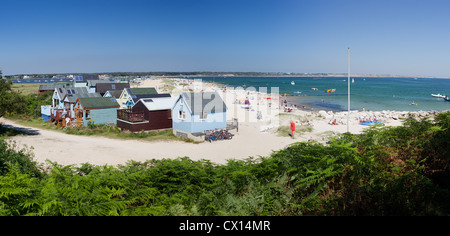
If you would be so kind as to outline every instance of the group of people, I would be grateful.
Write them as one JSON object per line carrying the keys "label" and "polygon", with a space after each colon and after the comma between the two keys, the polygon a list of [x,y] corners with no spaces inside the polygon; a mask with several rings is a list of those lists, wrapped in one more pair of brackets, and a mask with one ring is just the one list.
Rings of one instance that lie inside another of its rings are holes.
{"label": "group of people", "polygon": [[332,122],[331,119],[328,123],[331,125],[338,125],[338,124],[336,120],[335,118]]}

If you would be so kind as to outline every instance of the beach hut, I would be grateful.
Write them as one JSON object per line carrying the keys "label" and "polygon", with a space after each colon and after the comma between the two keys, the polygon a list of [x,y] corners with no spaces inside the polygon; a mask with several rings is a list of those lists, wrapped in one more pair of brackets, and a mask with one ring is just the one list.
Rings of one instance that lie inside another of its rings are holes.
{"label": "beach hut", "polygon": [[119,90],[123,91],[123,89],[128,88],[130,88],[130,84],[128,83],[108,83],[98,82],[96,85],[96,92],[101,94],[99,95],[103,96],[108,91],[112,91]]}
{"label": "beach hut", "polygon": [[74,78],[73,87],[86,87],[87,89],[87,82],[90,80],[99,80],[99,75],[87,74],[83,74],[85,75],[75,75]]}
{"label": "beach hut", "polygon": [[104,80],[88,80],[87,83],[87,88],[90,93],[98,92],[97,91],[97,85],[100,84],[110,83],[114,83],[114,81]]}
{"label": "beach hut", "polygon": [[63,87],[58,87],[54,89],[54,92],[52,98],[52,107],[56,109],[56,108],[61,109],[65,108],[64,103],[64,99],[66,95],[67,94],[71,95],[76,94],[88,93],[88,92],[87,88],[83,87],[69,87],[65,86]]}
{"label": "beach hut", "polygon": [[102,96],[98,93],[70,93],[72,94],[67,93],[64,98],[63,100],[64,104],[64,107],[68,108],[68,114],[70,119],[74,119],[75,114],[74,113],[74,105],[78,98],[93,97],[100,97]]}
{"label": "beach hut", "polygon": [[120,107],[114,98],[98,97],[85,97],[83,98],[78,98],[74,105],[75,115],[75,121],[77,126],[86,126],[90,120],[92,122],[95,124],[117,124],[117,111]]}
{"label": "beach hut", "polygon": [[199,92],[197,93],[183,93],[179,95],[174,104],[172,109],[173,131],[176,136],[184,138],[190,138],[196,140],[203,140],[203,133],[208,130],[223,129],[227,127],[226,118],[226,106],[223,100],[217,92]]}
{"label": "beach hut", "polygon": [[62,121],[67,118],[72,119],[71,112],[70,102],[64,102],[64,100],[68,95],[70,96],[82,94],[87,94],[88,92],[87,88],[83,87],[58,87],[60,88],[55,88],[52,98],[52,106],[50,112],[51,116],[51,120],[52,122],[57,121],[55,122],[59,125],[65,126],[65,123]]}
{"label": "beach hut", "polygon": [[39,94],[41,94],[45,92],[52,91],[54,91],[56,87],[57,88],[61,88],[67,85],[61,84],[43,84],[45,85],[40,85],[39,88]]}
{"label": "beach hut", "polygon": [[169,97],[171,97],[170,94],[158,94],[158,93],[155,88],[151,87],[147,87],[149,88],[127,88],[123,89],[122,93],[119,98],[118,101],[121,107],[121,109],[129,109],[133,107],[136,102],[140,99],[147,98]]}
{"label": "beach hut", "polygon": [[174,99],[170,97],[164,97],[160,98],[147,98],[141,99],[130,109],[121,109],[117,110],[117,127],[134,132],[138,132],[144,130],[152,130],[167,129],[172,128],[172,116],[171,109],[174,103]]}
{"label": "beach hut", "polygon": [[48,121],[51,120],[51,105],[41,105],[41,117],[44,121]]}
{"label": "beach hut", "polygon": [[108,92],[107,90],[103,96],[104,97],[111,97],[116,99],[117,103],[119,103],[120,105],[120,103],[119,99],[123,91],[124,90],[108,90]]}

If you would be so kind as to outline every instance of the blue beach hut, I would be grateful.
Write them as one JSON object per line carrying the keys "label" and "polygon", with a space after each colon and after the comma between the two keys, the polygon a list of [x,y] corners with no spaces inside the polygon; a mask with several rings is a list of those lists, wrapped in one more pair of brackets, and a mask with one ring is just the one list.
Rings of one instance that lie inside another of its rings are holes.
{"label": "blue beach hut", "polygon": [[174,135],[184,138],[190,138],[195,140],[200,139],[204,132],[204,131],[218,129],[223,129],[227,127],[226,118],[226,106],[223,100],[217,92],[204,92],[200,93],[181,93],[174,103],[172,110],[173,131]]}

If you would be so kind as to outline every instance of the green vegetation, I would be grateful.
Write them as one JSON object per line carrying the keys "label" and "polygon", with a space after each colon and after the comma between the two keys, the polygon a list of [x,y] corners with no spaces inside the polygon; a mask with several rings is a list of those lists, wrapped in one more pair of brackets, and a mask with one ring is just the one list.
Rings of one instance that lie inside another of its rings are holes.
{"label": "green vegetation", "polygon": [[191,142],[196,143],[189,139],[181,139],[173,134],[172,129],[150,131],[132,132],[126,130],[122,131],[121,129],[116,126],[111,126],[103,124],[96,124],[93,122],[88,122],[88,125],[85,127],[77,127],[73,128],[59,127],[54,124],[48,121],[44,121],[40,118],[17,115],[15,116],[8,116],[8,118],[13,119],[17,123],[24,126],[44,129],[56,131],[68,134],[78,135],[95,136],[100,136],[109,138],[124,139],[128,139],[150,141],[180,141]]}
{"label": "green vegetation", "polygon": [[41,86],[42,84],[40,83],[30,83],[26,84],[12,84],[11,88],[12,90],[22,94],[25,95],[34,95],[38,94],[40,84]]}
{"label": "green vegetation", "polygon": [[11,90],[12,82],[9,80],[1,79],[1,70],[0,73],[0,117],[4,116],[4,115],[16,112],[21,112],[26,103],[25,99],[22,95],[17,92]]}
{"label": "green vegetation", "polygon": [[121,131],[119,127],[104,125],[88,124],[88,127],[64,128],[62,128],[63,132],[68,134],[83,135],[91,136],[91,135],[107,137],[111,138],[128,139],[138,139],[143,140],[150,141],[181,140],[174,135],[171,129],[164,130],[148,131],[135,132],[125,131]]}
{"label": "green vegetation", "polygon": [[161,89],[163,92],[167,92],[169,93],[173,90],[175,89],[175,82],[173,80],[167,79],[163,79],[162,81],[163,85],[162,84]]}
{"label": "green vegetation", "polygon": [[[309,126],[304,126],[297,124],[294,133],[293,131],[294,137],[297,137],[307,132],[312,132],[313,130],[313,128]],[[286,125],[287,126],[279,126],[275,131],[278,136],[285,137],[290,137],[291,135],[291,131],[290,126]]]}
{"label": "green vegetation", "polygon": [[0,79],[0,117],[7,115],[12,116],[19,114],[27,119],[31,117],[36,118],[41,116],[41,105],[47,105],[51,103],[52,92],[46,92],[42,94],[38,94],[39,85],[33,84],[26,85],[22,85],[12,84],[11,80]]}
{"label": "green vegetation", "polygon": [[296,125],[295,130],[293,133],[294,134],[293,138],[298,137],[307,132],[311,132],[313,131],[313,127],[305,125],[310,122],[312,118],[310,115],[304,116],[291,113],[280,113],[278,114],[279,118],[280,126],[277,128],[273,130],[273,132],[282,137],[290,137],[292,133],[291,134],[290,123],[295,121]]}
{"label": "green vegetation", "polygon": [[218,165],[206,160],[194,161],[187,157],[139,162],[132,161],[120,166],[96,166],[86,163],[80,166],[62,166],[52,162],[42,165],[35,163],[29,151],[15,148],[0,139],[0,215],[220,215],[395,215],[450,215],[450,209],[450,175],[449,154],[450,138],[450,113],[442,113],[433,121],[408,119],[402,127],[372,128],[359,135],[346,134],[341,138],[332,140],[329,145],[305,143],[295,143],[266,157],[230,160],[224,165]]}

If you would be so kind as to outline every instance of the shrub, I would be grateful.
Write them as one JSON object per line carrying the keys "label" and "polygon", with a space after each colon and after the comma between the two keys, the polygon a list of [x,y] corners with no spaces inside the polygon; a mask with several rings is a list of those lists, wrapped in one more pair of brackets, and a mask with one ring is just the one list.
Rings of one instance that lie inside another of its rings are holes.
{"label": "shrub", "polygon": [[329,145],[306,143],[295,143],[266,157],[250,158],[243,160],[229,160],[225,165],[218,165],[206,160],[193,161],[187,157],[140,162],[132,161],[116,167],[108,166],[96,166],[85,163],[79,167],[59,165],[51,162],[45,171],[33,161],[30,151],[20,150],[0,139],[0,215],[238,215],[450,215],[448,180],[442,177],[448,175],[448,145],[449,140],[448,129],[450,120],[449,113],[437,117],[435,121],[423,120],[419,121],[407,120],[402,127],[370,129],[359,135],[344,134],[343,138],[331,140]]}

